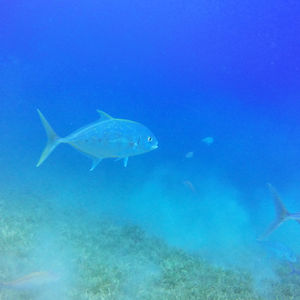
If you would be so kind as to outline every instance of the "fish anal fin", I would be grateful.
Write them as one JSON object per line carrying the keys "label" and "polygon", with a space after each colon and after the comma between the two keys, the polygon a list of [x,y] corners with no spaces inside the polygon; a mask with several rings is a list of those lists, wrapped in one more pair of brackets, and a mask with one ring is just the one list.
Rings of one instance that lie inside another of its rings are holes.
{"label": "fish anal fin", "polygon": [[128,161],[128,157],[125,157],[123,161],[124,167],[127,167]]}

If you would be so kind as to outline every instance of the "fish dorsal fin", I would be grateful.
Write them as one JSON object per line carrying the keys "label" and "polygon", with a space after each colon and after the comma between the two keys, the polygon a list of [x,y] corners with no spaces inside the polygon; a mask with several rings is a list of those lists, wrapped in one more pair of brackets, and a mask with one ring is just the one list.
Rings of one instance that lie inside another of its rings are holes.
{"label": "fish dorsal fin", "polygon": [[97,110],[98,113],[100,117],[100,121],[104,121],[106,120],[113,119],[111,116],[104,112],[100,110]]}

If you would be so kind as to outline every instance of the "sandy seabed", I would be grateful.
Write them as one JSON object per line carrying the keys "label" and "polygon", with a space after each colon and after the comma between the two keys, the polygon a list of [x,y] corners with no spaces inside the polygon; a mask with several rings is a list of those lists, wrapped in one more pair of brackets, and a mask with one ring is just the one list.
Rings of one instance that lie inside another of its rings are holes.
{"label": "sandy seabed", "polygon": [[68,299],[89,300],[112,299],[120,300],[149,299],[161,300],[176,299],[244,300],[268,299],[277,300],[300,299],[300,276],[292,275],[288,266],[278,265],[275,278],[261,278],[258,283],[248,270],[219,267],[208,262],[199,255],[188,253],[180,249],[172,247],[162,240],[152,236],[133,224],[119,224],[111,219],[98,216],[78,207],[61,207],[52,199],[48,199],[29,191],[18,191],[8,188],[0,193],[0,280],[3,282],[16,279],[32,272],[43,271],[54,272],[60,278],[54,282],[38,286],[33,282],[31,288],[24,289],[10,288],[0,288],[0,300],[29,300]]}

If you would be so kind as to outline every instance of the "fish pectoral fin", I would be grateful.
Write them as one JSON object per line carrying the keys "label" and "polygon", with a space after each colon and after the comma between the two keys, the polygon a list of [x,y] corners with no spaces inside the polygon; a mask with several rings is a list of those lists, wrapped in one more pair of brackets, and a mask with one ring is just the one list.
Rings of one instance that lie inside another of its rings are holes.
{"label": "fish pectoral fin", "polygon": [[111,116],[104,112],[100,110],[97,110],[98,113],[100,117],[100,121],[104,121],[106,120],[113,119]]}
{"label": "fish pectoral fin", "polygon": [[95,158],[94,160],[93,158],[92,167],[91,166],[90,171],[93,171],[102,160],[102,158]]}
{"label": "fish pectoral fin", "polygon": [[123,161],[124,167],[127,167],[128,161],[128,157],[125,157]]}

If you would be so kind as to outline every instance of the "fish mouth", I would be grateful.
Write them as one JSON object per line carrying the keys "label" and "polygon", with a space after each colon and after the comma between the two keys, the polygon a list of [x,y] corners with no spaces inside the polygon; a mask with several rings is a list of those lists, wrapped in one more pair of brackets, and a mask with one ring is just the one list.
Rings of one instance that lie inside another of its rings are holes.
{"label": "fish mouth", "polygon": [[153,150],[158,148],[158,145],[154,145],[150,148]]}

